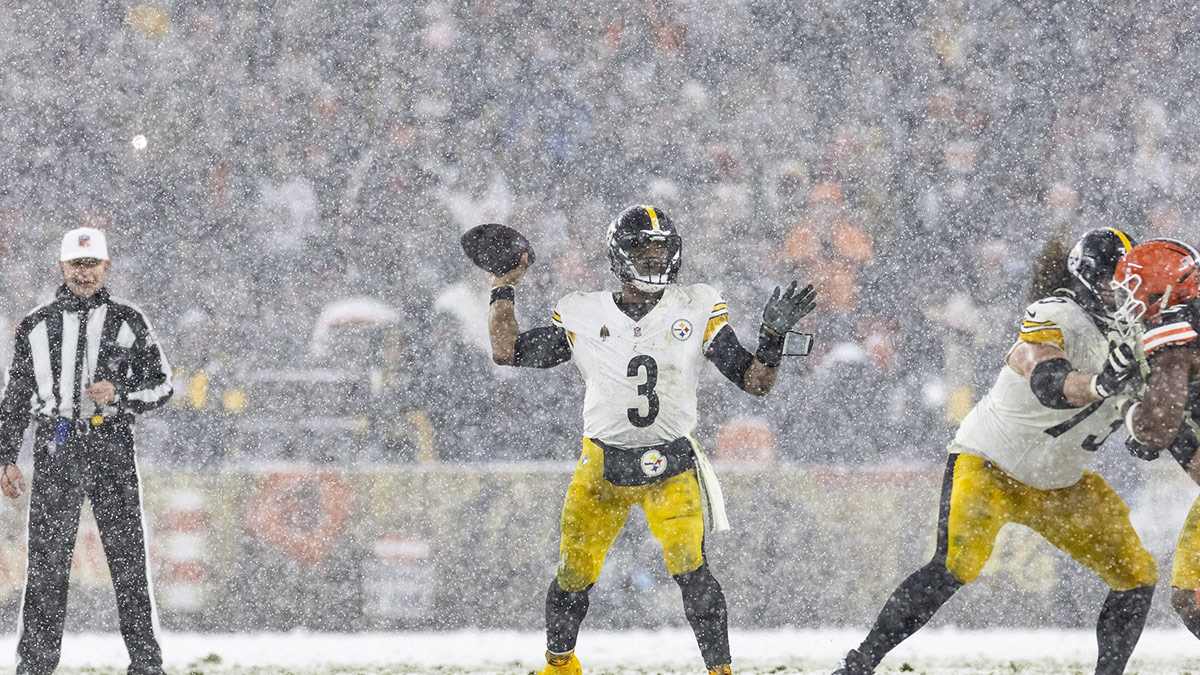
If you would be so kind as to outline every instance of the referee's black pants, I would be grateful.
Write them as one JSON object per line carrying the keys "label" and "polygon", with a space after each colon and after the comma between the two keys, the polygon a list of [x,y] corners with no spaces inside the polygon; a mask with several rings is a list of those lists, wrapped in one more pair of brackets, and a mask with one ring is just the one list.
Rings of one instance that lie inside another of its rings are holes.
{"label": "referee's black pants", "polygon": [[154,634],[153,610],[150,596],[138,474],[136,470],[132,430],[127,424],[115,423],[86,435],[73,434],[65,447],[59,446],[52,451],[46,446],[53,436],[53,423],[44,423],[37,429],[28,528],[28,559],[18,647],[17,673],[49,674],[59,662],[67,602],[68,582],[83,497],[90,500],[114,586],[121,633],[131,658],[130,675],[153,675],[162,672],[161,652]]}

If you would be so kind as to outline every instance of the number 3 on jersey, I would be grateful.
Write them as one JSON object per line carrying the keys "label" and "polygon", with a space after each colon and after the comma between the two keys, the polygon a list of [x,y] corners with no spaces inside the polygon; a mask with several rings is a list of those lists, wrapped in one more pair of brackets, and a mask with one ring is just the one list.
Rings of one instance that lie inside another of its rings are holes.
{"label": "number 3 on jersey", "polygon": [[653,357],[646,355],[639,355],[631,359],[627,368],[627,376],[641,378],[643,367],[645,371],[645,383],[638,384],[637,391],[638,396],[644,396],[647,401],[647,414],[643,416],[640,412],[640,407],[627,408],[627,416],[632,425],[639,428],[651,426],[659,413],[659,398],[655,390],[657,382],[657,364]]}

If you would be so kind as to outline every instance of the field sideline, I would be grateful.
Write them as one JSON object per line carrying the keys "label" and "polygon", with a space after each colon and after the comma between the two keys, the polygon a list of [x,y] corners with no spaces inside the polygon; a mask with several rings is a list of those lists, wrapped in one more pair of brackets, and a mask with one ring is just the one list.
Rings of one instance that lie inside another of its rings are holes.
{"label": "field sideline", "polygon": [[[341,634],[298,632],[227,635],[166,633],[161,637],[167,669],[172,675],[308,673],[342,673],[526,675],[541,665],[542,639],[541,633],[488,631]],[[943,629],[920,632],[890,655],[878,672],[957,673],[1091,673],[1094,666],[1095,639],[1091,631],[1007,630],[967,631]],[[583,632],[577,652],[588,675],[703,673],[691,633],[684,628],[649,632]],[[736,672],[779,675],[830,672],[844,651],[861,638],[860,631],[827,629],[734,632],[731,637]],[[1182,629],[1147,629],[1135,652],[1128,672],[1141,674],[1200,673],[1200,642]],[[59,673],[119,674],[127,664],[123,643],[116,634],[67,634]],[[16,635],[0,636],[4,667],[13,663]]]}

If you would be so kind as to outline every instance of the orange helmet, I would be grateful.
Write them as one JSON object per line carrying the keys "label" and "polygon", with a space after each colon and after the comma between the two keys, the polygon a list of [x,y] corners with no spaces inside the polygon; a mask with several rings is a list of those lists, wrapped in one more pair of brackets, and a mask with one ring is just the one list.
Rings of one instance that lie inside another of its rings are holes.
{"label": "orange helmet", "polygon": [[1113,287],[1117,295],[1117,318],[1123,322],[1132,323],[1140,319],[1148,321],[1155,319],[1163,310],[1200,296],[1200,254],[1191,246],[1175,239],[1154,239],[1134,247],[1119,260],[1113,278]]}

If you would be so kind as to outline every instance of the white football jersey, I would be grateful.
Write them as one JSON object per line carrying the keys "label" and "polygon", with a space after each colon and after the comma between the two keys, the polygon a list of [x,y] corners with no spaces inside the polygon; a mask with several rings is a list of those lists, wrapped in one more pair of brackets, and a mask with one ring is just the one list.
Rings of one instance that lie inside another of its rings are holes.
{"label": "white football jersey", "polygon": [[[1055,409],[1041,405],[1027,379],[1006,364],[994,385],[964,419],[954,441],[993,463],[1015,479],[1038,489],[1057,489],[1075,484],[1090,464],[1099,445],[1122,423],[1117,402],[1111,399],[1098,401],[1081,408]],[[1107,357],[1109,337],[1098,328],[1084,309],[1067,297],[1050,297],[1035,302],[1026,309],[1020,335],[1021,341],[1049,343],[1063,349],[1074,370],[1091,373],[1099,373]]]}
{"label": "white football jersey", "polygon": [[585,380],[584,435],[618,447],[636,447],[671,441],[691,434],[697,422],[697,383],[709,342],[728,321],[726,306],[719,293],[709,285],[668,285],[652,311],[636,322],[618,308],[611,292],[572,293],[559,300],[551,320],[566,330],[574,362]]}

